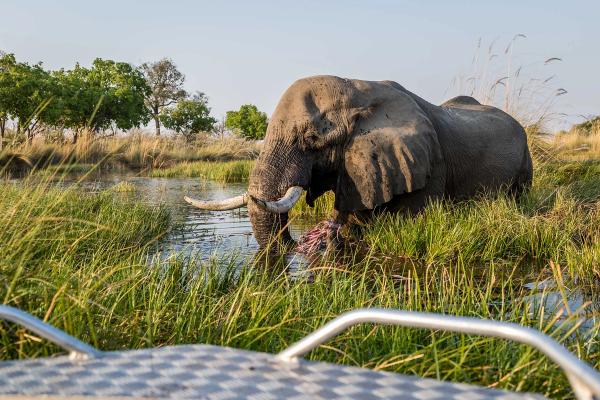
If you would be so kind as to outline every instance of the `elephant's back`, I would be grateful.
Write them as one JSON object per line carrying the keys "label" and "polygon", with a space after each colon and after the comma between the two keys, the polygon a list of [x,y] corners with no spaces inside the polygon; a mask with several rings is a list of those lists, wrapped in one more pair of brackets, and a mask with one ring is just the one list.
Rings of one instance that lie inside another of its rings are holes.
{"label": "elephant's back", "polygon": [[445,107],[468,106],[470,105],[474,106],[478,106],[482,104],[474,98],[470,96],[461,95],[450,99],[445,102],[441,105],[441,107]]}
{"label": "elephant's back", "polygon": [[458,104],[448,107],[441,106],[438,110],[438,137],[448,171],[447,184],[448,195],[458,198],[470,197],[481,189],[495,191],[516,181],[523,172],[523,164],[524,156],[529,154],[526,135],[522,126],[511,116],[494,107],[477,104]]}

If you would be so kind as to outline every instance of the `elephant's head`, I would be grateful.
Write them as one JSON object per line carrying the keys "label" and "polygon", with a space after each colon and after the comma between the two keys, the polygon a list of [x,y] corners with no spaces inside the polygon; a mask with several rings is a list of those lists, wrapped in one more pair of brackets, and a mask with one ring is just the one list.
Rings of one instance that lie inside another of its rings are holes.
{"label": "elephant's head", "polygon": [[331,76],[318,76],[298,80],[284,93],[269,123],[263,149],[250,178],[248,194],[219,203],[187,200],[198,207],[210,209],[227,209],[247,205],[256,240],[263,248],[276,233],[286,240],[291,240],[287,227],[288,211],[298,199],[303,190],[307,191],[306,199],[309,206],[326,191],[333,190],[335,194],[335,207],[337,211],[348,212],[374,208],[391,200],[393,196],[423,188],[426,183],[435,160],[439,155],[439,147],[434,129],[426,113],[408,91],[393,82],[374,82],[344,79]]}

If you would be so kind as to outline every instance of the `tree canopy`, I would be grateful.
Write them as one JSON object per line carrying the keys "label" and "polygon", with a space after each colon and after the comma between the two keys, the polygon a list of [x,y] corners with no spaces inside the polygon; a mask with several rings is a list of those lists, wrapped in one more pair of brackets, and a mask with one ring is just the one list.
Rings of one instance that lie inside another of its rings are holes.
{"label": "tree canopy", "polygon": [[267,125],[268,121],[266,113],[259,111],[255,105],[250,104],[246,104],[241,106],[238,111],[229,111],[226,113],[225,126],[244,138],[257,140],[258,139],[263,139],[266,133]]}
{"label": "tree canopy", "polygon": [[1,54],[0,59],[0,127],[3,135],[6,122],[9,118],[15,120],[18,132],[25,131],[30,138],[36,126],[41,122],[52,123],[57,114],[56,109],[53,113],[48,108],[56,95],[54,84],[49,73],[44,70],[41,64],[31,65],[17,61],[13,54]]}
{"label": "tree canopy", "polygon": [[112,126],[124,130],[144,125],[150,120],[144,105],[145,98],[150,90],[141,72],[136,69],[129,64],[100,59],[96,59],[89,70],[78,65],[72,70],[67,71],[63,70],[54,73],[60,95],[60,106],[61,112],[58,119],[63,127],[77,131],[87,127],[95,131],[108,128]]}
{"label": "tree canopy", "polygon": [[[0,51],[0,148],[4,141],[8,125],[12,141],[16,143],[31,139],[40,132],[60,140],[64,139],[64,132],[69,131],[75,143],[83,130],[98,133],[108,129],[125,131],[137,127],[145,126],[153,118],[155,122],[156,133],[160,134],[161,123],[167,128],[185,136],[189,140],[193,140],[201,131],[214,133],[217,121],[211,114],[207,96],[202,91],[190,96],[183,88],[185,78],[170,58],[144,64],[138,68],[127,63],[98,58],[88,67],[77,64],[73,68],[51,71],[44,69],[42,63],[30,64],[18,61],[14,55]],[[264,137],[267,126],[267,115],[252,104],[245,104],[237,111],[229,111],[216,130],[222,136],[228,128],[244,138],[259,139]]]}
{"label": "tree canopy", "polygon": [[174,107],[167,108],[161,113],[160,118],[164,125],[166,127],[184,135],[189,142],[199,133],[204,132],[211,131],[217,120],[210,116],[210,109],[208,106],[208,100],[204,93],[199,92],[191,97],[178,101]]}
{"label": "tree canopy", "polygon": [[111,127],[123,130],[146,125],[150,118],[145,105],[145,99],[150,93],[150,89],[141,71],[127,63],[100,59],[95,59],[90,68],[85,68],[78,64],[72,70],[45,71],[41,64],[30,65],[23,62],[18,62],[13,54],[0,53],[0,137],[4,136],[7,121],[14,121],[17,137],[23,131],[29,141],[39,127],[44,126],[60,129],[71,129],[74,133],[74,142],[82,129],[86,128],[97,132]]}

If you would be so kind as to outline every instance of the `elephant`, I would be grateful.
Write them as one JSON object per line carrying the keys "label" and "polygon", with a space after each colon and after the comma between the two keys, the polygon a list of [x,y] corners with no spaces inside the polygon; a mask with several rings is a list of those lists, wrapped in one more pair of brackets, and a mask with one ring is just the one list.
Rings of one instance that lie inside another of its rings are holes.
{"label": "elephant", "polygon": [[394,81],[368,81],[328,76],[314,76],[297,80],[283,94],[269,122],[262,150],[250,176],[248,191],[244,194],[224,201],[204,201],[186,197],[188,203],[203,209],[222,210],[247,206],[255,238],[261,247],[266,247],[276,235],[285,242],[292,241],[287,227],[289,211],[305,190],[307,205],[312,206],[317,198],[329,190],[335,192],[334,218],[344,224],[353,215],[367,215],[377,212],[419,212],[433,199],[465,200],[484,192],[497,193],[504,191],[518,195],[531,186],[533,174],[532,161],[524,128],[512,117],[498,108],[481,104],[474,97],[458,96],[438,106],[428,102]]}

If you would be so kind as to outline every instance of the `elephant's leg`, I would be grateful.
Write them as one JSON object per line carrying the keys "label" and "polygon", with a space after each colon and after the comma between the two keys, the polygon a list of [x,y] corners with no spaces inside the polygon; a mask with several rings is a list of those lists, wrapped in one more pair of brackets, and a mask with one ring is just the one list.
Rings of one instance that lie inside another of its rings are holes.
{"label": "elephant's leg", "polygon": [[519,173],[517,177],[511,186],[510,193],[515,196],[516,199],[519,199],[522,194],[528,190],[531,186],[533,178],[533,169],[532,160],[529,152],[527,147],[524,152],[523,158],[521,163],[521,167]]}
{"label": "elephant's leg", "polygon": [[326,253],[336,253],[342,249],[343,249],[345,242],[342,232],[345,229],[347,229],[350,214],[346,212],[341,212],[334,209],[332,215],[332,222],[331,226],[328,230],[326,238]]}
{"label": "elephant's leg", "polygon": [[391,201],[382,207],[384,211],[389,212],[400,213],[408,215],[415,215],[424,209],[430,201],[443,198],[443,193],[435,192],[431,192],[423,189],[410,193],[406,193],[396,197]]}
{"label": "elephant's leg", "polygon": [[419,190],[397,196],[383,206],[382,209],[391,212],[398,212],[405,213],[409,215],[413,215],[423,210],[429,202],[447,197],[446,192],[446,168],[443,166],[438,166],[433,172],[429,181],[425,187]]}
{"label": "elephant's leg", "polygon": [[350,213],[336,210],[334,208],[332,215],[332,220],[337,223],[343,226],[343,225],[347,224],[350,216]]}
{"label": "elephant's leg", "polygon": [[361,229],[372,219],[374,213],[370,210],[367,210],[355,212],[346,212],[335,210],[334,209],[332,217],[334,224],[338,227],[334,230],[330,230],[330,235],[328,235],[327,246],[328,251],[333,250],[339,251],[343,249],[349,238],[354,237],[359,237]]}

